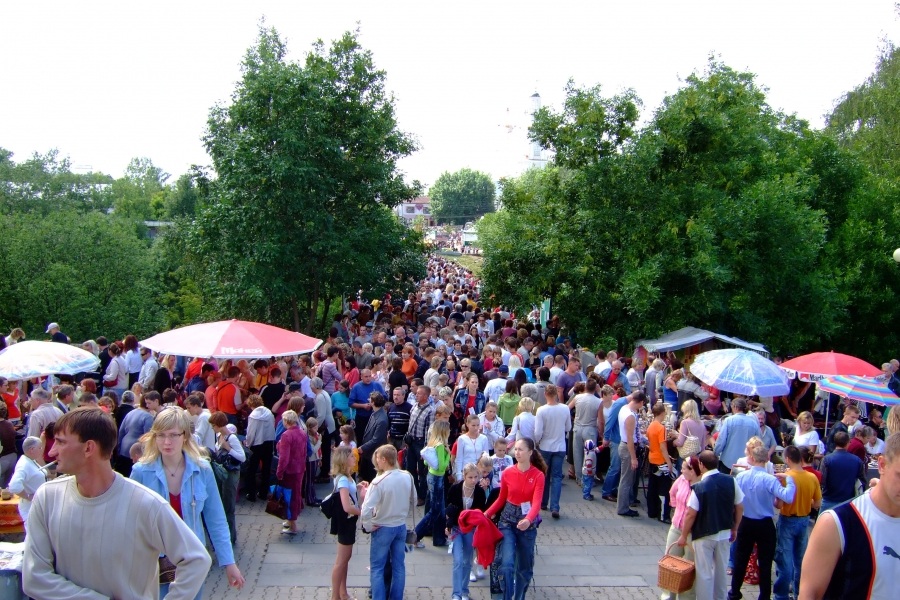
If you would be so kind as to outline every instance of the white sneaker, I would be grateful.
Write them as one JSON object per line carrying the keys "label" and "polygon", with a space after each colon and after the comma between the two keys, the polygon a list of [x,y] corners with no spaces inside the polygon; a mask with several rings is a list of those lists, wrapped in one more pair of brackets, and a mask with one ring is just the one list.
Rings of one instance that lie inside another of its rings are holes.
{"label": "white sneaker", "polygon": [[415,547],[419,549],[423,549],[426,547],[425,544],[422,540],[420,540],[416,542]]}
{"label": "white sneaker", "polygon": [[484,579],[485,577],[485,569],[481,565],[476,563],[474,569],[475,574],[478,580],[479,579]]}
{"label": "white sneaker", "polygon": [[474,571],[470,571],[469,581],[472,582],[476,582],[477,580],[476,573],[475,575]]}
{"label": "white sneaker", "polygon": [[462,600],[462,598],[458,595],[454,595],[456,594],[452,595],[451,600]]}

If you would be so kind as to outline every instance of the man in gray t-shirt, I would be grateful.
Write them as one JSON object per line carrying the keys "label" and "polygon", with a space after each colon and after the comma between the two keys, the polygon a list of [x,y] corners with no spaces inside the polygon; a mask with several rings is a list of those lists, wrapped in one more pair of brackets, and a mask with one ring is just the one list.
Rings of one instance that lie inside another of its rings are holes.
{"label": "man in gray t-shirt", "polygon": [[584,456],[584,441],[590,439],[596,444],[598,439],[598,415],[600,411],[602,400],[597,394],[597,383],[595,379],[589,379],[586,384],[586,392],[575,396],[568,403],[568,407],[575,409],[574,433],[572,446],[575,474],[578,485],[582,485],[582,471]]}
{"label": "man in gray t-shirt", "polygon": [[538,408],[535,419],[535,442],[548,466],[549,486],[545,482],[542,504],[542,508],[550,507],[552,518],[559,518],[559,503],[563,474],[563,464],[565,460],[566,440],[568,433],[572,428],[570,410],[568,406],[559,402],[559,396],[560,390],[553,384],[547,386],[545,393],[547,404]]}

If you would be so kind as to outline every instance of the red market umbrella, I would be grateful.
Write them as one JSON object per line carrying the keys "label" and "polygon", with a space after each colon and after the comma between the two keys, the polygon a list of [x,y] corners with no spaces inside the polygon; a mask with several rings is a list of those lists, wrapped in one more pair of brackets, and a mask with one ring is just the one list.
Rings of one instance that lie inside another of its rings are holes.
{"label": "red market umbrella", "polygon": [[142,346],[161,353],[190,357],[248,359],[275,356],[283,356],[308,353],[316,349],[323,341],[302,334],[266,324],[236,320],[229,320],[185,326],[161,333],[140,342]]}
{"label": "red market umbrella", "polygon": [[784,362],[779,366],[787,372],[789,379],[798,378],[802,381],[818,381],[826,377],[841,375],[852,375],[864,377],[875,377],[883,374],[879,368],[861,359],[849,355],[833,352],[818,352],[800,356]]}

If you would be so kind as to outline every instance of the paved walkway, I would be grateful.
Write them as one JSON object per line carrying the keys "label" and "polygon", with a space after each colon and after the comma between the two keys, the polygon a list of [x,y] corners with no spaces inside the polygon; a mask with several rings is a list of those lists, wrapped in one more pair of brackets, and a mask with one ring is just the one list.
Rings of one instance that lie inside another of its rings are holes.
{"label": "paved walkway", "polygon": [[[552,520],[547,512],[538,532],[535,565],[535,585],[529,589],[528,599],[597,598],[655,600],[661,592],[656,587],[657,561],[661,556],[668,526],[647,518],[642,500],[641,517],[633,519],[616,516],[614,504],[600,499],[599,488],[595,488],[596,502],[583,501],[574,481],[568,479],[562,488],[561,519]],[[242,592],[229,589],[222,568],[213,568],[205,586],[206,598],[252,598],[279,599],[296,598],[326,600],[330,597],[330,576],[335,554],[335,540],[328,532],[328,522],[316,508],[305,509],[297,522],[302,533],[292,537],[280,535],[281,521],[264,513],[264,502],[251,503],[242,498],[237,507],[238,543],[235,548],[236,559],[248,583]],[[406,554],[406,598],[450,600],[452,560],[445,548],[429,547]],[[364,600],[368,586],[369,537],[359,532],[349,570],[348,587],[351,595]],[[487,579],[470,585],[472,600],[491,599]],[[319,498],[327,495],[330,485],[319,486]]]}

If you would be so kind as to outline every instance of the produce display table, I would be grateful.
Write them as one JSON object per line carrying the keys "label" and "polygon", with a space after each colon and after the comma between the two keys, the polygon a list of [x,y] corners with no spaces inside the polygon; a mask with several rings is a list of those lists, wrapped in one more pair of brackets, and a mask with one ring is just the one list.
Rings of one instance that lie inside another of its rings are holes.
{"label": "produce display table", "polygon": [[0,534],[25,533],[24,524],[18,511],[19,497],[14,495],[11,499],[7,500],[0,499]]}

